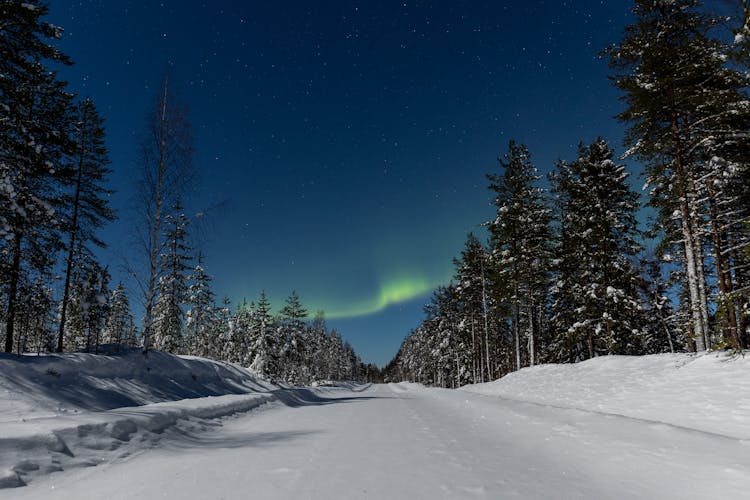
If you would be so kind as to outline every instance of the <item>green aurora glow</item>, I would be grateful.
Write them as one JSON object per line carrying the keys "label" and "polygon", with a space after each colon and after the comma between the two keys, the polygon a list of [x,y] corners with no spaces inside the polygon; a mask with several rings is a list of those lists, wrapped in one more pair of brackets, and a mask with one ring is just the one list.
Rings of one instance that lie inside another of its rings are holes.
{"label": "green aurora glow", "polygon": [[347,305],[341,304],[328,310],[324,307],[318,308],[325,311],[325,317],[333,319],[351,318],[365,316],[379,312],[390,306],[409,301],[427,294],[448,280],[431,281],[423,277],[415,276],[403,276],[398,278],[386,281],[380,286],[376,296]]}
{"label": "green aurora glow", "polygon": [[[303,304],[312,318],[318,311],[323,311],[326,319],[346,319],[363,317],[381,312],[392,306],[408,302],[421,297],[425,297],[436,288],[449,282],[452,276],[448,270],[442,278],[437,278],[415,273],[394,273],[380,280],[380,285],[373,287],[375,294],[370,296],[352,295],[348,297],[342,296],[342,292],[327,296],[319,290],[315,293],[302,287],[297,289]],[[278,313],[284,303],[286,297],[280,294],[275,290],[268,294],[274,313]],[[237,295],[247,297],[248,301],[257,299],[258,293],[243,293]]]}

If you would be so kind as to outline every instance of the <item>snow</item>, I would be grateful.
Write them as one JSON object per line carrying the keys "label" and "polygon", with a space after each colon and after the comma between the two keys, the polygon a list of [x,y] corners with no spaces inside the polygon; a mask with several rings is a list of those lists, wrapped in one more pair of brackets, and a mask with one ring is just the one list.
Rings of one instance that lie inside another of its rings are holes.
{"label": "snow", "polygon": [[495,382],[465,386],[462,390],[509,399],[623,416],[673,425],[742,440],[750,439],[750,357],[715,354],[700,355],[666,354],[643,356],[605,356],[574,364],[559,364],[539,365],[510,374]]}
{"label": "snow", "polygon": [[[545,365],[522,370],[498,381],[455,390],[426,388],[416,384],[359,385],[349,384],[311,388],[280,387],[259,381],[238,366],[153,352],[147,360],[134,350],[123,355],[94,356],[82,354],[16,358],[0,356],[0,466],[7,487],[22,481],[29,486],[1,490],[2,499],[250,498],[293,499],[407,498],[411,499],[502,498],[746,498],[750,482],[747,458],[750,415],[748,360],[720,355],[670,355],[599,358],[576,365]],[[124,399],[134,404],[116,409]]]}

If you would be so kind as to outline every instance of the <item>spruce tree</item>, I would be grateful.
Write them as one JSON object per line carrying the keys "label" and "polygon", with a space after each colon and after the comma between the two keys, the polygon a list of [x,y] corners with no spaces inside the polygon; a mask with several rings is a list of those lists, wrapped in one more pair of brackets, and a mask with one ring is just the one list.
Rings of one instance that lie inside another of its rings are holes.
{"label": "spruce tree", "polygon": [[284,345],[283,350],[284,356],[283,377],[292,384],[304,384],[307,380],[308,375],[305,360],[306,344],[304,319],[308,316],[308,312],[303,306],[296,292],[292,290],[280,312],[282,323]]}
{"label": "spruce tree", "polygon": [[305,362],[308,367],[310,380],[312,382],[326,380],[328,371],[327,360],[328,333],[324,311],[318,311],[307,329],[306,337],[307,341],[306,346],[306,358]]}
{"label": "spruce tree", "polygon": [[250,350],[253,321],[253,314],[254,304],[248,304],[245,298],[237,307],[231,321],[227,342],[225,346],[225,352],[224,357],[227,361],[240,364],[243,366],[249,366],[252,361]]}
{"label": "spruce tree", "polygon": [[177,354],[183,349],[183,331],[184,313],[182,308],[187,298],[187,272],[189,268],[188,262],[191,258],[186,240],[187,236],[187,219],[183,211],[183,207],[178,203],[173,208],[173,212],[165,217],[165,247],[163,252],[160,256],[160,268],[163,273],[159,280],[158,288],[159,296],[154,310],[153,339],[155,348]]}
{"label": "spruce tree", "polygon": [[252,341],[250,348],[252,359],[249,369],[263,378],[273,380],[281,377],[280,354],[282,339],[277,336],[278,329],[274,327],[274,322],[271,313],[271,304],[264,291],[261,292],[253,312]]}
{"label": "spruce tree", "polygon": [[216,322],[215,327],[208,339],[208,350],[206,357],[219,360],[227,360],[226,356],[228,352],[227,345],[229,343],[232,332],[233,326],[231,306],[231,300],[225,296],[221,304],[217,309],[216,314]]}
{"label": "spruce tree", "polygon": [[49,276],[39,275],[31,283],[24,281],[19,293],[20,299],[18,317],[18,333],[16,343],[16,349],[18,353],[33,351],[39,353],[54,350],[54,341],[52,328],[54,320],[54,315],[55,302],[53,298],[53,291],[48,284]]}
{"label": "spruce tree", "polygon": [[121,346],[134,346],[132,338],[135,327],[133,317],[130,310],[129,298],[121,281],[112,292],[109,301],[110,307],[105,321],[102,339],[104,344],[112,344],[116,346],[118,352]]}
{"label": "spruce tree", "polygon": [[110,276],[106,268],[102,267],[93,257],[81,251],[81,261],[76,265],[71,281],[70,297],[67,305],[64,344],[65,350],[76,351],[97,352],[109,307],[109,298],[110,293],[108,288]]}
{"label": "spruce tree", "polygon": [[208,346],[210,337],[216,329],[216,311],[214,294],[211,283],[212,279],[205,271],[203,264],[203,256],[199,255],[197,264],[188,278],[190,282],[185,303],[186,309],[185,339],[182,353],[200,356],[206,356],[210,350]]}
{"label": "spruce tree", "polygon": [[639,343],[642,339],[637,271],[633,265],[633,259],[641,248],[637,240],[639,233],[635,216],[639,207],[636,194],[628,186],[626,168],[613,162],[613,151],[603,139],[599,138],[589,146],[580,145],[578,159],[570,164],[559,163],[560,171],[552,177],[555,192],[561,205],[560,243],[558,247],[556,284],[553,289],[552,322],[555,335],[552,358],[563,361],[575,361],[603,354],[634,354],[639,352]]}

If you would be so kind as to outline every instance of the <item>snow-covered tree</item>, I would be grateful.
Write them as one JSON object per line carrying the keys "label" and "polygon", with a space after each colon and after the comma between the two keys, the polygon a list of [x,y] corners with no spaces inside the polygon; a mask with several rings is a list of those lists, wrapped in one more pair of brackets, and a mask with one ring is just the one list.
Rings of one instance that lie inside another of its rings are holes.
{"label": "snow-covered tree", "polygon": [[188,262],[191,258],[189,254],[189,248],[186,242],[187,234],[187,219],[179,202],[173,208],[173,212],[165,217],[165,247],[160,256],[160,267],[163,273],[159,280],[158,287],[158,299],[154,309],[153,336],[154,347],[163,350],[174,353],[180,353],[183,347],[183,328],[184,318],[183,305],[186,301],[188,292],[187,281]]}
{"label": "snow-covered tree", "polygon": [[628,175],[624,166],[613,162],[613,151],[603,139],[599,138],[589,146],[580,146],[577,160],[569,164],[560,163],[556,174],[552,178],[561,213],[556,280],[552,293],[552,325],[554,333],[553,360],[574,361],[604,354],[638,353],[641,336],[637,270],[633,267],[633,259],[641,248],[637,240],[639,232],[635,215],[639,208],[637,196],[627,184]]}
{"label": "snow-covered tree", "polygon": [[231,308],[231,300],[225,296],[220,305],[216,310],[216,320],[215,327],[209,334],[204,344],[208,349],[203,355],[210,358],[227,361],[226,355],[228,351],[227,347],[233,327],[233,316]]}
{"label": "snow-covered tree", "polygon": [[279,330],[275,327],[271,311],[271,304],[264,291],[261,292],[253,312],[253,321],[250,350],[252,361],[249,367],[251,371],[266,379],[276,379],[281,377],[280,354],[283,340],[277,334]]}
{"label": "snow-covered tree", "polygon": [[[488,301],[491,290],[489,279],[491,271],[490,260],[486,249],[474,234],[469,233],[459,259],[454,259],[455,273],[454,280],[456,284],[455,290],[461,309],[461,319],[458,326],[471,340],[472,360],[472,379],[475,383],[487,381],[491,378],[491,365],[489,357],[490,347],[490,314]],[[433,328],[426,327],[425,332],[433,332]],[[431,316],[428,308],[428,318]]]}
{"label": "snow-covered tree", "polygon": [[53,298],[53,291],[46,283],[48,276],[37,276],[32,283],[24,282],[19,292],[20,298],[18,316],[18,334],[16,342],[16,351],[20,353],[29,351],[40,352],[46,352],[54,349],[54,336],[52,328],[56,303]]}
{"label": "snow-covered tree", "polygon": [[227,361],[240,364],[244,366],[249,366],[252,361],[250,350],[252,340],[253,314],[254,304],[248,304],[245,298],[238,306],[232,317],[228,334],[227,341],[224,347],[225,352],[224,357]]}
{"label": "snow-covered tree", "polygon": [[64,346],[65,350],[76,351],[97,352],[105,322],[109,309],[109,298],[110,292],[108,288],[110,276],[106,269],[101,267],[92,257],[84,255],[81,264],[76,265],[74,274],[71,281],[70,299],[67,306]]}
{"label": "snow-covered tree", "polygon": [[681,251],[688,302],[682,306],[691,312],[691,331],[696,350],[704,350],[711,342],[709,319],[709,294],[705,272],[707,256],[704,251],[707,244],[713,247],[715,276],[719,290],[719,304],[728,319],[723,329],[737,349],[740,344],[738,310],[741,306],[730,278],[737,266],[731,251],[738,243],[730,241],[742,218],[729,190],[724,189],[723,183],[735,184],[746,160],[750,139],[747,134],[749,106],[746,94],[748,75],[727,64],[731,49],[711,32],[721,21],[706,12],[698,0],[678,0],[670,1],[636,0],[634,11],[637,20],[627,28],[621,43],[609,49],[615,85],[624,92],[625,111],[618,116],[629,125],[626,135],[628,153],[645,162],[651,207],[658,211],[657,228],[663,239],[664,252],[671,252],[674,246]]}
{"label": "snow-covered tree", "polygon": [[329,365],[328,352],[328,333],[324,311],[318,311],[308,327],[306,334],[306,363],[308,367],[311,382],[329,379],[328,374],[330,370]]}
{"label": "snow-covered tree", "polygon": [[185,336],[183,352],[187,354],[203,356],[208,354],[212,349],[210,345],[212,343],[211,338],[217,330],[217,323],[215,301],[211,283],[212,279],[205,271],[203,264],[203,257],[199,255],[197,264],[188,278],[190,283],[187,293],[185,304],[186,309]]}
{"label": "snow-covered tree", "polygon": [[62,36],[60,29],[42,20],[48,12],[48,7],[38,0],[24,2],[4,0],[0,3],[0,112],[0,283],[5,293],[5,351],[13,350],[19,287],[26,272],[45,273],[59,245],[59,219],[56,214],[61,189],[68,177],[68,172],[62,168],[61,162],[70,145],[69,138],[72,122],[70,115],[72,95],[66,91],[66,85],[47,65],[70,64],[70,59],[51,44]]}
{"label": "snow-covered tree", "polygon": [[514,338],[517,370],[522,366],[520,337],[525,333],[528,365],[534,365],[541,349],[543,315],[546,305],[551,246],[550,210],[545,201],[543,189],[537,186],[540,176],[532,163],[530,154],[525,146],[511,141],[505,157],[498,160],[503,171],[501,175],[494,174],[488,175],[491,190],[495,193],[494,203],[497,210],[495,218],[488,223],[491,236],[491,251],[498,270],[498,280],[504,284],[504,297],[512,306],[511,322]]}
{"label": "snow-covered tree", "polygon": [[109,301],[110,306],[106,318],[102,338],[103,344],[115,344],[119,350],[119,346],[126,346],[131,347],[135,345],[135,340],[134,336],[135,326],[133,317],[131,313],[129,299],[121,281],[112,292]]}
{"label": "snow-covered tree", "polygon": [[284,343],[282,348],[283,356],[282,372],[284,379],[294,384],[303,384],[307,382],[309,376],[308,369],[305,363],[306,351],[306,344],[304,319],[308,316],[308,312],[303,306],[296,291],[292,291],[280,311],[281,321],[279,326],[281,330]]}

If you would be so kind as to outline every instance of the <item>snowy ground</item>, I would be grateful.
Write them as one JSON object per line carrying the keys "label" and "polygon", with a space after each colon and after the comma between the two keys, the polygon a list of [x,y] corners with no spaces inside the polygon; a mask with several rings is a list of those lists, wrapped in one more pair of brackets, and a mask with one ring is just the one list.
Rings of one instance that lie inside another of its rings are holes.
{"label": "snowy ground", "polygon": [[[93,412],[49,409],[51,400],[37,397],[35,384],[47,385],[46,378],[14,377],[25,381],[25,395],[7,377],[10,361],[0,357],[0,382],[8,392],[0,392],[0,469],[30,484],[24,487],[0,490],[2,498],[242,498],[325,499],[376,498],[432,499],[441,498],[748,498],[750,487],[750,418],[747,411],[749,360],[710,356],[692,357],[681,355],[599,359],[573,366],[550,366],[524,370],[497,382],[457,391],[430,389],[411,384],[288,389],[259,384],[242,371],[206,361],[186,360],[216,370],[228,370],[235,379],[229,386],[246,388],[243,394],[168,402],[169,396],[144,406]],[[201,393],[200,376],[181,381],[196,394]],[[204,383],[218,391],[221,376]],[[49,467],[63,468],[64,472],[46,473]],[[149,393],[137,380],[138,394]],[[35,409],[39,398],[48,410]],[[116,384],[125,384],[110,378],[105,385]],[[158,397],[155,390],[144,402]]]}

